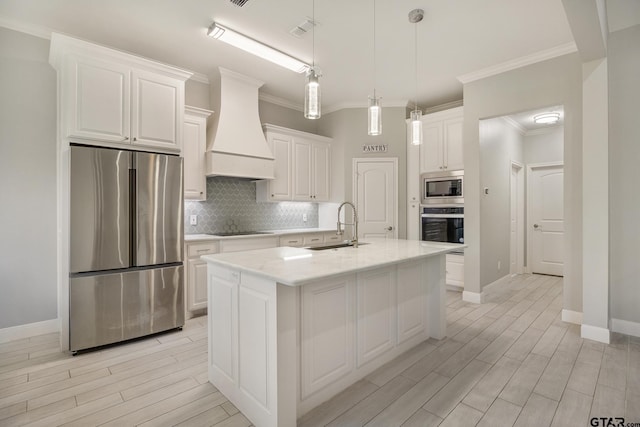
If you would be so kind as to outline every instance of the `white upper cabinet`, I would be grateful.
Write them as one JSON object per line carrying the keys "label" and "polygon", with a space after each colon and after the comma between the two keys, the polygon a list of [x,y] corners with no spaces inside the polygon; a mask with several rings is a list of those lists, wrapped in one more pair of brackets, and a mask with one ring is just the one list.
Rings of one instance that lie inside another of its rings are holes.
{"label": "white upper cabinet", "polygon": [[185,200],[193,200],[202,201],[206,200],[206,186],[205,163],[206,137],[207,117],[211,115],[212,111],[202,109],[193,107],[186,107],[183,128],[183,147],[182,151],[184,160],[184,196]]}
{"label": "white upper cabinet", "polygon": [[423,143],[420,149],[420,173],[464,169],[463,156],[463,107],[456,108],[426,115],[422,118],[423,122]]}
{"label": "white upper cabinet", "polygon": [[119,64],[111,63],[88,58],[69,57],[66,64],[67,80],[65,85],[68,89],[68,100],[67,119],[65,136],[114,142],[128,142],[130,131],[130,69]]}
{"label": "white upper cabinet", "polygon": [[88,144],[119,147],[125,144],[130,148],[156,151],[177,152],[181,151],[184,110],[184,83],[191,73],[129,54],[54,33],[51,40],[50,62],[58,72],[60,117],[63,139]]}
{"label": "white upper cabinet", "polygon": [[262,201],[293,201],[320,202],[329,201],[330,193],[331,147],[329,138],[272,125],[264,125],[267,141],[273,153],[275,160],[275,179],[257,182],[257,200]]}

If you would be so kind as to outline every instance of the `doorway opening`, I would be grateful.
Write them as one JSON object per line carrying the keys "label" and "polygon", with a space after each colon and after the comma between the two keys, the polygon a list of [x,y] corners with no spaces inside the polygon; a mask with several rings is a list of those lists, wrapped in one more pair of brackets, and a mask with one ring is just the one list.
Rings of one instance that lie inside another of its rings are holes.
{"label": "doorway opening", "polygon": [[[563,232],[564,208],[564,176],[563,172],[564,150],[564,106],[556,105],[480,121],[480,164],[481,192],[480,214],[482,249],[480,279],[484,287],[518,274],[529,273],[563,276],[564,238]],[[556,123],[534,123],[534,117],[545,112],[558,113],[559,119]]]}

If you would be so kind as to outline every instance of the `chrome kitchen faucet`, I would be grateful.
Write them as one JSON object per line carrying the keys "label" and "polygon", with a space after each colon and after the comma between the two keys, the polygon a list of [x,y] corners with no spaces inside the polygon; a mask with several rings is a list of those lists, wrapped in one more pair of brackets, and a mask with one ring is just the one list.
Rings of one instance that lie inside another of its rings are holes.
{"label": "chrome kitchen faucet", "polygon": [[[351,243],[355,249],[358,247],[358,217],[356,208],[354,204],[345,200],[338,208],[337,235],[343,235],[342,225],[350,225],[354,226],[354,233],[352,237]],[[343,206],[347,204],[351,206],[353,210],[353,223],[341,223],[340,218],[340,213]]]}

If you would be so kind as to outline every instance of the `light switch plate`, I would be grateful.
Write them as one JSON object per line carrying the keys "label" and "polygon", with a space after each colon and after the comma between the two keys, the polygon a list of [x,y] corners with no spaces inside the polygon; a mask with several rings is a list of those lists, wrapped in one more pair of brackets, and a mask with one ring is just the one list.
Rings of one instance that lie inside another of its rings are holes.
{"label": "light switch plate", "polygon": [[190,225],[194,225],[193,226],[197,225],[197,215],[190,215]]}

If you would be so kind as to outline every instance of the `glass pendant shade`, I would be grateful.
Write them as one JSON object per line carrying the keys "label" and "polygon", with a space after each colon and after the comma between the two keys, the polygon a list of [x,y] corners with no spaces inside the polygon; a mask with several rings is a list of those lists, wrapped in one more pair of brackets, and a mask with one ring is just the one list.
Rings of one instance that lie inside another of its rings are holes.
{"label": "glass pendant shade", "polygon": [[410,120],[411,118],[411,133],[410,137],[412,145],[420,145],[422,142],[422,120],[421,122],[422,114],[422,110],[415,110],[411,111]]}
{"label": "glass pendant shade", "polygon": [[321,92],[319,82],[319,76],[314,68],[311,68],[307,73],[307,82],[305,86],[304,116],[306,119],[319,119],[321,116]]}
{"label": "glass pendant shade", "polygon": [[369,97],[368,116],[368,135],[373,136],[382,135],[382,111],[380,102],[381,98],[375,96]]}

